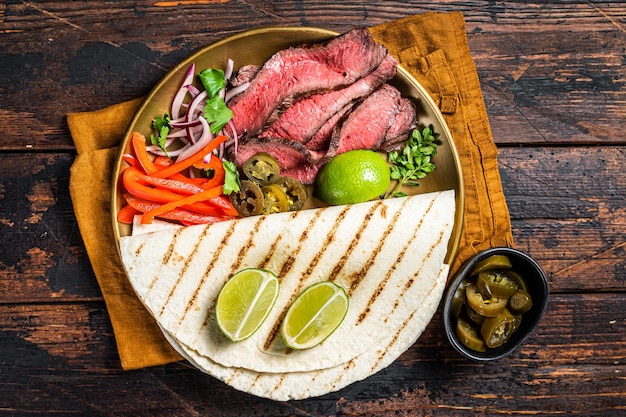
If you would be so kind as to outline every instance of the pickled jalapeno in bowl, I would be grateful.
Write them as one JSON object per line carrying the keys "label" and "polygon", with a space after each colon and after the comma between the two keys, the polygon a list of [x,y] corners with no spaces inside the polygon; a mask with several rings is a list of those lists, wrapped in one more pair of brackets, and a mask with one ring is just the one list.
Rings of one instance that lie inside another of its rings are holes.
{"label": "pickled jalapeno in bowl", "polygon": [[520,251],[510,248],[494,248],[483,252],[467,262],[457,273],[450,283],[444,301],[444,323],[448,339],[456,350],[471,360],[484,361],[498,359],[509,354],[522,344],[538,323],[545,310],[548,296],[548,283],[544,272],[534,260]]}

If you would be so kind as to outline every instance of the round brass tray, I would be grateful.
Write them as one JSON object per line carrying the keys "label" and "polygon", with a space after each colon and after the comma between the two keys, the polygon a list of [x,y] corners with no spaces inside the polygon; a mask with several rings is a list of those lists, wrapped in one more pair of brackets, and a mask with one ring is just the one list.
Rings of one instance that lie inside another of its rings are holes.
{"label": "round brass tray", "polygon": [[[120,146],[120,150],[114,166],[112,182],[112,220],[116,242],[121,236],[130,235],[130,226],[116,222],[116,213],[121,207],[123,200],[118,188],[118,182],[120,174],[126,165],[122,158],[122,154],[129,151],[129,138],[133,131],[138,131],[149,137],[151,130],[151,122],[154,117],[169,112],[170,103],[185,76],[190,65],[195,62],[197,72],[207,68],[225,68],[228,59],[232,59],[236,68],[250,64],[261,65],[277,51],[293,46],[323,42],[337,35],[337,33],[326,29],[311,27],[277,27],[273,26],[248,30],[216,42],[192,54],[168,72],[145,98],[132,119]],[[462,174],[459,158],[450,132],[440,111],[426,90],[400,65],[396,76],[390,83],[399,89],[404,97],[413,98],[416,104],[418,120],[421,126],[432,125],[441,143],[434,158],[436,169],[420,182],[419,187],[411,187],[410,193],[423,193],[453,189],[456,195],[456,205],[455,224],[448,246],[446,262],[451,263],[457,251],[461,234],[464,206],[464,192]]]}

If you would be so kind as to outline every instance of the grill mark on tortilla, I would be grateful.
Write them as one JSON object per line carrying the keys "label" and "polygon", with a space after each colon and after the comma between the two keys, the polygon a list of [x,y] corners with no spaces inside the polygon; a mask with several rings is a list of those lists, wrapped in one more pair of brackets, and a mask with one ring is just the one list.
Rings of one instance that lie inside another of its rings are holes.
{"label": "grill mark on tortilla", "polygon": [[[371,253],[367,262],[358,272],[352,275],[349,289],[348,290],[348,296],[351,296],[374,263],[378,255],[381,251],[387,238],[393,229],[395,223],[399,217],[404,207],[407,203],[409,199],[404,199],[401,206],[394,214],[390,223],[391,227],[388,227],[383,233],[378,244]],[[377,298],[379,294],[374,294],[372,298]],[[372,299],[369,300],[368,306],[373,303]],[[372,207],[377,209],[378,206]]]}
{"label": "grill mark on tortilla", "polygon": [[251,248],[255,246],[254,243],[254,237],[259,230],[261,226],[264,222],[266,218],[265,216],[260,216],[253,226],[252,230],[248,239],[243,246],[239,252],[236,259],[233,263],[231,269],[233,273],[240,269],[240,266],[245,256]]}
{"label": "grill mark on tortilla", "polygon": [[240,373],[240,369],[238,368],[231,367],[230,369],[230,373],[231,372],[229,377],[224,379],[224,383],[228,384],[226,385],[231,385],[233,380],[235,380],[236,376]]}
{"label": "grill mark on tortilla", "polygon": [[[200,283],[196,287],[178,323],[179,326],[185,319],[187,314],[196,303],[199,291],[203,286],[208,277],[210,271],[214,266],[217,260],[220,258],[222,251],[226,246],[228,241],[233,234],[236,222],[231,222],[227,230],[221,240],[211,262],[209,262],[202,276]],[[196,334],[196,339],[191,346],[194,346],[197,342],[197,337],[201,334],[203,330],[209,323],[211,314],[207,314],[205,319]],[[212,305],[208,306],[208,311],[213,311],[216,300],[212,300]]]}
{"label": "grill mark on tortilla", "polygon": [[[177,289],[191,263],[196,255],[203,240],[208,233],[208,225],[202,229],[202,232],[198,240],[193,244],[193,248],[189,256],[186,257],[184,262],[182,266],[178,272],[178,275],[175,282],[166,298],[165,302],[159,311],[158,316],[161,317]],[[190,304],[188,303],[184,313],[185,315],[189,308],[191,304],[195,301],[195,297],[193,297]]]}
{"label": "grill mark on tortilla", "polygon": [[[174,233],[171,241],[163,257],[161,266],[168,263],[174,251],[175,245],[179,235],[182,231],[182,228],[178,228]],[[158,279],[158,274],[155,274],[149,285],[148,284],[147,293],[151,292]]]}
{"label": "grill mark on tortilla", "polygon": [[[384,203],[380,200],[370,208],[370,210],[366,214],[362,223],[349,244],[345,255],[337,262],[332,271],[329,278],[331,281],[335,281],[335,279],[339,274],[339,273],[346,263],[351,254],[355,249],[357,245],[359,239],[363,232],[366,228],[370,221],[375,211]],[[349,296],[351,293],[352,287],[352,283],[350,283],[350,288],[346,289]],[[336,224],[335,230],[339,224]]]}
{"label": "grill mark on tortilla", "polygon": [[[435,199],[433,199],[425,211],[414,229],[410,240],[405,243],[402,249],[398,254],[394,263],[392,269],[388,270],[384,278],[380,282],[360,314],[356,323],[358,325],[363,322],[371,310],[372,306],[383,291],[395,270],[395,265],[399,264],[405,256],[409,248],[413,243],[417,237],[418,232],[421,228],[425,219],[434,205]],[[404,206],[404,203],[399,210],[394,215],[393,221],[395,222],[399,216]],[[400,296],[402,296],[410,287],[410,285],[405,287]],[[398,306],[398,299],[395,299],[394,308],[392,311]],[[369,259],[369,263],[373,263],[374,259],[373,257]],[[383,322],[387,322],[389,316],[388,314]],[[432,255],[432,245],[428,253]],[[410,278],[411,285],[415,278]],[[383,239],[380,245],[384,244]],[[421,266],[425,261],[423,259]],[[380,246],[376,249],[379,250]],[[369,268],[372,265],[368,265]],[[426,258],[427,260],[430,255]]]}
{"label": "grill mark on tortilla", "polygon": [[408,326],[410,322],[415,315],[418,310],[414,310],[410,315],[402,324],[395,333],[390,341],[385,348],[381,349],[382,351],[374,362],[370,369],[370,373],[374,372],[379,365],[387,354],[391,347],[396,343],[404,329]]}
{"label": "grill mark on tortilla", "polygon": [[273,391],[277,391],[284,382],[286,378],[286,376],[284,373],[280,375],[279,380],[275,385],[273,389]]}
{"label": "grill mark on tortilla", "polygon": [[[306,278],[301,278],[299,281],[297,286],[292,293],[288,302],[287,302],[274,323],[263,346],[263,350],[267,351],[278,334],[282,321],[289,307],[298,294],[302,291]],[[321,209],[316,211],[314,216],[312,217],[304,231],[301,235],[298,241],[298,245],[293,254],[289,256],[286,262],[281,269],[279,277],[283,277],[292,268],[295,257],[300,251],[303,243],[307,238],[310,232],[326,209]],[[312,272],[312,268],[308,268],[306,276],[308,277]],[[298,216],[296,211],[292,217],[293,220]],[[347,208],[340,212],[345,215]]]}
{"label": "grill mark on tortilla", "polygon": [[[435,247],[439,245],[443,241],[444,232],[442,231],[439,235],[437,242],[430,247],[428,252],[422,261],[422,264],[425,264],[429,260],[433,253]],[[409,290],[416,280],[419,274],[419,270],[414,276],[414,277],[408,280],[407,281],[400,295],[400,297]],[[395,311],[398,306],[397,299],[396,301],[386,317],[385,317],[383,321],[386,322],[388,321],[390,315]]]}
{"label": "grill mark on tortilla", "polygon": [[[403,330],[408,326],[415,315],[421,310],[419,308],[414,311],[411,314],[403,323],[402,325],[397,331],[392,339],[387,345],[383,351],[383,354],[379,355],[378,359],[374,363],[370,370],[370,373],[376,371],[376,369],[385,357],[387,353],[398,340]],[[430,290],[424,299],[430,299],[433,291],[435,291],[440,284],[435,281],[436,283]],[[442,273],[440,269],[439,274]]]}
{"label": "grill mark on tortilla", "polygon": [[[305,272],[305,276],[307,277],[311,275],[325,253],[335,239],[337,229],[339,225],[345,218],[346,214],[349,210],[349,206],[346,205],[337,215],[332,228],[330,232],[326,237],[321,247],[311,261],[309,268]],[[334,275],[331,275],[330,279],[334,281]]]}
{"label": "grill mark on tortilla", "polygon": [[[294,264],[297,256],[302,249],[303,243],[308,237],[310,232],[314,227],[315,224],[321,216],[326,209],[316,210],[313,216],[304,230],[299,237],[297,246],[293,252],[289,255],[281,268],[278,276],[284,276],[290,271]],[[292,220],[298,218],[298,213],[296,210],[291,217]]]}

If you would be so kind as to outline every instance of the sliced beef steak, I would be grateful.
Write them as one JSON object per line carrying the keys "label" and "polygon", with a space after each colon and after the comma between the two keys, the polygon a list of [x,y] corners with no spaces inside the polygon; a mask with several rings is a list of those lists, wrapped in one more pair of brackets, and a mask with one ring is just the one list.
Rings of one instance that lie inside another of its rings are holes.
{"label": "sliced beef steak", "polygon": [[231,77],[230,82],[233,87],[239,86],[251,81],[255,77],[259,70],[260,66],[249,64],[251,65],[246,65],[242,67]]}
{"label": "sliced beef steak", "polygon": [[385,83],[383,86],[370,95],[352,111],[344,121],[334,129],[328,151],[324,158],[325,161],[343,152],[359,149],[368,149],[377,150],[383,141],[387,132],[393,124],[396,116],[400,111],[400,92],[394,87]]}
{"label": "sliced beef steak", "polygon": [[415,104],[409,99],[403,97],[400,101],[399,107],[400,111],[396,116],[392,125],[387,132],[383,141],[380,146],[380,149],[386,152],[398,149],[408,138],[409,133],[415,128],[417,124]]}
{"label": "sliced beef steak", "polygon": [[397,62],[391,54],[387,54],[375,70],[347,87],[324,93],[314,94],[298,100],[285,110],[277,120],[261,133],[258,137],[280,137],[306,143],[314,136],[327,121],[353,101],[360,99],[370,94],[396,74]]}
{"label": "sliced beef steak", "polygon": [[307,92],[330,90],[350,84],[373,71],[387,54],[386,48],[375,42],[366,28],[358,28],[334,38],[325,45],[305,48],[291,48],[279,51],[267,61],[252,80],[248,89],[231,100],[229,106],[233,112],[233,122],[239,135],[256,135],[276,108],[288,97]]}
{"label": "sliced beef steak", "polygon": [[[320,153],[325,153],[329,147],[332,134],[335,128],[349,113],[356,104],[353,102],[347,105],[336,113],[324,123],[310,140],[306,143],[306,147],[311,151],[316,151]],[[324,155],[320,155],[321,158]]]}

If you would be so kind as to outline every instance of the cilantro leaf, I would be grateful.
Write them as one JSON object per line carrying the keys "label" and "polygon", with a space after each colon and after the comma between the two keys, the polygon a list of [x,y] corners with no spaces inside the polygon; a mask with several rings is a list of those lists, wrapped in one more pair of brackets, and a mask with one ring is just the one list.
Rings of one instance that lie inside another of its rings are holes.
{"label": "cilantro leaf", "polygon": [[431,160],[432,156],[436,155],[438,145],[436,136],[431,127],[424,127],[421,132],[419,129],[414,129],[411,134],[404,147],[401,151],[393,151],[388,153],[388,160],[391,164],[390,169],[390,178],[398,182],[385,198],[406,196],[408,194],[399,190],[403,185],[412,186],[419,186],[418,180],[425,178],[427,174],[434,171],[435,167]]}
{"label": "cilantro leaf", "polygon": [[167,151],[165,148],[167,137],[171,129],[171,120],[169,114],[165,113],[163,117],[159,116],[156,117],[153,122],[152,125],[154,129],[157,133],[157,135],[151,134],[150,139],[152,144],[157,146],[164,151],[167,156]]}
{"label": "cilantro leaf", "polygon": [[219,96],[216,96],[207,100],[204,110],[204,117],[210,125],[210,130],[213,134],[217,134],[228,122],[233,117],[233,113],[226,105],[223,99]]}
{"label": "cilantro leaf", "polygon": [[235,164],[227,160],[222,161],[225,172],[225,176],[224,183],[222,188],[225,195],[229,195],[234,192],[238,192],[240,189],[240,181]]}
{"label": "cilantro leaf", "polygon": [[209,68],[201,71],[198,76],[203,86],[207,92],[209,98],[212,98],[219,94],[219,93],[225,86],[224,70],[218,69]]}

